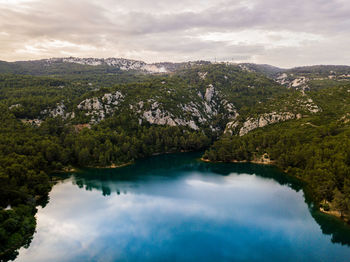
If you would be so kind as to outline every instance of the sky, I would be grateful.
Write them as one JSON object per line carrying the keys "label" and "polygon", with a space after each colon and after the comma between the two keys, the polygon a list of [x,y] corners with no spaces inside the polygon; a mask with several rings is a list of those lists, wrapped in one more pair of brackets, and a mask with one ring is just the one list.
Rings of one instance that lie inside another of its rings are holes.
{"label": "sky", "polygon": [[13,61],[73,56],[78,57],[95,57],[99,58],[118,57],[154,62],[166,61],[175,62],[199,60],[264,63],[286,68],[295,66],[319,64],[335,64],[350,65],[350,0],[173,0],[0,0],[0,60]]}

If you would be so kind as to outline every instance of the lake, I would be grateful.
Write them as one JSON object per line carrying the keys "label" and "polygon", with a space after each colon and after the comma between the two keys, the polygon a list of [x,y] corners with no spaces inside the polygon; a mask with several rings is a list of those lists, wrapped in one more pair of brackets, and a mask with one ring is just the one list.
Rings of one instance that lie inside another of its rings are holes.
{"label": "lake", "polygon": [[296,180],[280,172],[275,167],[244,164],[204,163],[198,160],[200,153],[184,153],[158,156],[138,161],[133,165],[117,169],[87,169],[75,174],[66,175],[63,181],[54,186],[50,194],[49,203],[37,213],[37,229],[29,248],[21,248],[16,261],[54,262],[101,261],[283,261],[343,261],[350,261],[350,229],[343,222],[314,210],[311,202],[305,200],[303,185]]}

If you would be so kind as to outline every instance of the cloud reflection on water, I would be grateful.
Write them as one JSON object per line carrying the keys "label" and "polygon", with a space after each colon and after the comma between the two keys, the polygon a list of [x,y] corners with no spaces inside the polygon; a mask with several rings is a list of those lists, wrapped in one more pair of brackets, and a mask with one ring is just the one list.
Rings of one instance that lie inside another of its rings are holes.
{"label": "cloud reflection on water", "polygon": [[[170,169],[167,175],[154,175],[137,179],[121,180],[102,177],[98,180],[95,176],[77,175],[55,186],[50,194],[50,202],[44,209],[40,209],[37,216],[38,221],[37,232],[29,249],[21,249],[18,261],[157,261],[190,261],[194,259],[201,261],[244,261],[248,258],[252,261],[321,261],[340,261],[350,254],[349,248],[331,244],[329,236],[324,236],[312,217],[304,200],[302,191],[297,192],[287,186],[280,185],[275,180],[254,175],[233,173],[223,176],[207,171],[200,170],[195,165],[191,169]],[[108,195],[100,194],[103,189],[112,193]],[[77,186],[82,184],[90,190],[83,190]]]}

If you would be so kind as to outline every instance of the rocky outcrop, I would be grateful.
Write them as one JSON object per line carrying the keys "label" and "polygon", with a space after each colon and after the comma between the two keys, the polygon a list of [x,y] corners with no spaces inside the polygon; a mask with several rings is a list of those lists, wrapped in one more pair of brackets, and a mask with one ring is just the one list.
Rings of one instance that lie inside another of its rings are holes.
{"label": "rocky outcrop", "polygon": [[198,72],[198,75],[201,80],[205,80],[208,73],[209,72]]}
{"label": "rocky outcrop", "polygon": [[204,109],[209,118],[218,114],[218,110],[220,106],[222,106],[219,101],[221,100],[218,92],[212,84],[209,84],[207,88],[206,89],[204,96],[202,97],[204,101],[202,101],[202,105],[204,106]]}
{"label": "rocky outcrop", "polygon": [[308,83],[309,79],[303,76],[297,77],[293,75],[289,75],[286,73],[281,73],[283,74],[279,74],[275,79],[276,82],[287,87],[288,88],[292,88],[298,90],[308,90],[310,89],[308,85]]}
{"label": "rocky outcrop", "polygon": [[229,133],[233,134],[236,133],[240,136],[246,135],[247,134],[251,131],[258,128],[264,127],[268,125],[293,119],[299,118],[302,116],[298,114],[297,115],[290,112],[276,113],[278,112],[274,112],[270,113],[267,113],[255,118],[249,118],[241,124],[239,121],[233,121],[228,123],[226,127],[225,133]]}
{"label": "rocky outcrop", "polygon": [[191,129],[198,130],[199,128],[195,122],[195,121],[191,120],[187,120],[178,118],[176,118],[170,113],[166,111],[164,112],[158,108],[155,110],[151,110],[143,112],[143,118],[148,122],[151,124],[163,125],[176,126],[187,126],[191,128]]}
{"label": "rocky outcrop", "polygon": [[65,119],[68,117],[68,114],[66,114],[66,106],[65,106],[63,101],[61,102],[56,104],[56,107],[49,109],[51,108],[46,109],[42,111],[41,110],[41,115],[53,117],[61,117]]}
{"label": "rocky outcrop", "polygon": [[242,136],[257,128],[265,127],[265,126],[276,123],[293,119],[297,118],[296,117],[296,115],[292,113],[288,112],[281,113],[271,112],[273,113],[264,114],[257,118],[251,118],[244,122],[242,127],[239,132],[239,135]]}
{"label": "rocky outcrop", "polygon": [[223,101],[222,99],[222,104],[227,112],[228,114],[228,118],[231,119],[236,119],[239,115],[239,114],[234,105],[234,104],[231,103],[224,99]]}
{"label": "rocky outcrop", "polygon": [[16,104],[12,105],[8,108],[11,110],[13,109],[22,107],[22,105],[20,104]]}
{"label": "rocky outcrop", "polygon": [[20,119],[22,123],[27,124],[29,124],[33,126],[40,126],[42,124],[43,120],[37,119]]}
{"label": "rocky outcrop", "polygon": [[[184,103],[177,105],[177,108],[170,108],[153,99],[150,99],[145,102],[140,101],[132,107],[136,113],[140,115],[141,122],[144,120],[152,124],[176,126],[187,126],[197,131],[202,126],[206,126],[212,129],[214,132],[219,131],[217,128],[212,126],[212,120],[219,112],[224,113],[228,119],[236,119],[239,115],[234,105],[225,99],[222,99],[220,94],[212,84],[209,84],[206,89],[204,94],[198,92],[199,101],[197,97],[192,101],[188,103]],[[200,76],[205,77],[206,73],[202,73]]]}
{"label": "rocky outcrop", "polygon": [[[163,125],[176,126],[187,126],[194,130],[198,130],[199,128],[195,121],[192,119],[186,119],[178,117],[168,111],[163,109],[163,106],[158,102],[153,100],[149,100],[146,102],[151,103],[149,110],[144,109],[144,102],[140,101],[138,104],[138,108],[137,113],[142,114],[142,118],[151,124]],[[181,105],[180,107],[186,112],[190,112],[199,118],[201,117],[200,113],[195,107],[187,105]],[[203,119],[200,120],[204,121]]]}
{"label": "rocky outcrop", "polygon": [[208,121],[208,118],[202,114],[198,108],[199,106],[192,102],[191,102],[188,104],[182,105],[182,104],[179,106],[184,113],[186,114],[190,114],[193,118],[197,118],[199,123],[204,123]]}
{"label": "rocky outcrop", "polygon": [[86,111],[85,115],[90,116],[92,116],[91,121],[91,123],[95,123],[105,119],[106,115],[109,115],[116,111],[117,107],[124,97],[121,92],[117,91],[114,93],[107,93],[105,94],[101,97],[96,97],[85,99],[76,107],[80,110]]}
{"label": "rocky outcrop", "polygon": [[315,104],[313,100],[305,94],[304,90],[302,90],[302,97],[296,101],[301,110],[307,111],[311,113],[315,113],[322,112],[322,108]]}
{"label": "rocky outcrop", "polygon": [[112,105],[117,106],[123,98],[123,95],[118,91],[114,93],[108,93],[104,94],[101,98],[95,97],[83,100],[77,107],[78,109],[85,110],[100,110],[104,108],[109,109]]}
{"label": "rocky outcrop", "polygon": [[228,122],[226,125],[226,127],[224,133],[231,133],[229,134],[233,135],[234,131],[237,129],[240,124],[240,122],[238,121],[230,121],[232,122]]}
{"label": "rocky outcrop", "polygon": [[59,116],[64,117],[65,115],[66,106],[62,102],[57,104],[56,108],[55,108],[50,111],[50,115],[53,117],[55,117]]}
{"label": "rocky outcrop", "polygon": [[172,118],[173,116],[168,112],[163,112],[158,108],[155,110],[151,110],[143,112],[143,118],[151,124],[166,125],[172,126],[176,126],[176,124],[174,120]]}
{"label": "rocky outcrop", "polygon": [[208,103],[212,102],[212,100],[215,94],[215,89],[213,85],[211,83],[206,90],[204,97],[205,99]]}

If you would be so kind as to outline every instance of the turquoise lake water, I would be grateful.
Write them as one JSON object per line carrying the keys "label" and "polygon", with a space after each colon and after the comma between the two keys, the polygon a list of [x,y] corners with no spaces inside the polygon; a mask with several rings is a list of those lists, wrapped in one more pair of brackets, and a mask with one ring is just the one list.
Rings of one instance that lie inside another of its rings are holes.
{"label": "turquoise lake water", "polygon": [[282,261],[322,261],[341,262],[350,261],[350,228],[342,222],[313,210],[312,205],[305,200],[301,184],[272,167],[249,164],[219,164],[203,163],[198,160],[199,154],[191,153],[158,156],[142,160],[131,166],[117,169],[86,169],[79,173],[69,175],[51,190],[49,203],[37,212],[37,231],[29,248],[21,248],[16,261],[32,262],[129,261]]}

